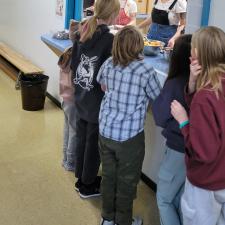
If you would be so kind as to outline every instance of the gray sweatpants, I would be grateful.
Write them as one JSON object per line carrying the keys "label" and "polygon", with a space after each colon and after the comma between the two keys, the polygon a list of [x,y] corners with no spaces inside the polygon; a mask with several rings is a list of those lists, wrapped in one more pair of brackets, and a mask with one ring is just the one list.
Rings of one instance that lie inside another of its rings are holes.
{"label": "gray sweatpants", "polygon": [[74,170],[75,168],[74,162],[75,160],[75,151],[76,131],[75,132],[76,125],[75,106],[76,105],[72,102],[63,102],[62,104],[62,108],[64,112],[64,132],[63,151],[63,166],[68,170]]}
{"label": "gray sweatpants", "polygon": [[199,188],[193,185],[186,178],[185,188],[184,193],[181,200],[181,204],[183,216],[183,224],[186,225],[225,225],[225,189],[217,191],[211,191]]}

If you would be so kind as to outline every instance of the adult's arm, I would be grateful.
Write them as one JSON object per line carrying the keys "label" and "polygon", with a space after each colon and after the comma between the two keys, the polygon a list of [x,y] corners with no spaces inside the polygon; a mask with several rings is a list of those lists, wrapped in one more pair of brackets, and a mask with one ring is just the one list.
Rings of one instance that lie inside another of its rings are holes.
{"label": "adult's arm", "polygon": [[126,25],[131,25],[135,26],[136,24],[136,19],[137,13],[130,13],[129,16],[131,18],[131,22]]}
{"label": "adult's arm", "polygon": [[173,37],[169,40],[168,45],[169,47],[173,48],[174,44],[176,40],[181,34],[185,27],[186,23],[186,13],[180,13],[179,16],[179,24],[176,32]]}
{"label": "adult's arm", "polygon": [[152,22],[152,21],[151,17],[146,18],[144,21],[142,21],[137,27],[140,29],[142,29],[146,27],[146,26],[150,26]]}

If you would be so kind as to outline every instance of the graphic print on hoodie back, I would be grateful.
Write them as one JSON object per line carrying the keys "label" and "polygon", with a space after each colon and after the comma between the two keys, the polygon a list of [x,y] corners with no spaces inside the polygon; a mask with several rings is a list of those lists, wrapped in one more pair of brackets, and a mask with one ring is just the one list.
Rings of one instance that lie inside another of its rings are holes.
{"label": "graphic print on hoodie back", "polygon": [[77,84],[81,87],[87,90],[88,91],[90,91],[91,88],[95,88],[94,87],[92,84],[94,75],[95,66],[95,62],[99,59],[98,58],[97,56],[91,57],[89,57],[84,54],[81,55],[81,60],[80,64],[79,64],[76,72],[76,76],[74,80],[74,83]]}
{"label": "graphic print on hoodie back", "polygon": [[73,48],[71,66],[73,73],[73,81],[75,88],[75,103],[77,112],[77,116],[82,119],[92,123],[98,123],[98,119],[101,101],[105,93],[101,89],[101,87],[96,80],[97,75],[99,70],[101,66],[111,55],[112,45],[114,36],[110,33],[107,25],[99,25],[96,30],[92,38],[83,43],[75,40]]}

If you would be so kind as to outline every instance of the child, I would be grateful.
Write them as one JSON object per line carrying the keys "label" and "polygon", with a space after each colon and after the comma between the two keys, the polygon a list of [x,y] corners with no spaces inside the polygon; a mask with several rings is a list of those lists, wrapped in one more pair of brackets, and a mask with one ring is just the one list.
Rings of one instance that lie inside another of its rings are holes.
{"label": "child", "polygon": [[152,106],[152,109],[155,121],[157,125],[163,128],[162,134],[166,139],[166,145],[164,158],[161,164],[158,176],[157,191],[157,202],[160,214],[161,225],[182,225],[182,215],[180,215],[180,199],[182,194],[186,176],[185,167],[184,154],[185,150],[184,139],[179,129],[179,125],[171,114],[170,109],[171,102],[175,99],[180,102],[187,108],[184,98],[184,87],[188,82],[190,73],[189,62],[191,51],[191,35],[183,35],[176,40],[171,57],[169,73],[163,89],[161,93],[154,102]]}
{"label": "child", "polygon": [[[63,159],[62,166],[68,171],[75,171],[75,148],[76,134],[75,127],[76,123],[75,118],[75,112],[74,91],[74,87],[72,83],[72,72],[70,68],[72,53],[72,48],[68,48],[59,58],[58,64],[60,68],[60,74],[59,89],[60,95],[62,99],[62,103],[61,105],[64,112],[64,130],[63,153]],[[71,20],[69,31],[70,35],[70,38],[73,42],[79,38],[83,23],[83,22],[78,24]]]}
{"label": "child", "polygon": [[190,68],[191,70],[188,88],[185,95],[188,105],[190,105],[190,112],[189,116],[179,102],[175,101],[171,104],[171,113],[178,122],[185,140],[186,150],[186,158],[187,176],[184,193],[181,202],[184,221],[184,225],[225,225],[225,34],[221,29],[214,27],[206,27],[199,30],[193,35],[192,44],[192,55]]}
{"label": "child", "polygon": [[76,166],[75,171],[75,175],[78,179],[75,184],[75,188],[83,199],[100,195],[99,189],[100,185],[100,177],[97,177],[100,163],[100,159],[98,145],[98,134],[99,136],[98,120],[100,105],[102,98],[104,94],[96,80],[97,73],[104,62],[111,54],[112,45],[114,36],[109,32],[108,25],[114,24],[114,21],[118,14],[120,7],[119,0],[98,0],[95,5],[95,9],[94,16],[84,24],[80,37],[80,41],[76,41],[74,42],[71,67],[73,72],[73,81],[75,85],[76,126],[76,157],[75,162]]}
{"label": "child", "polygon": [[97,80],[105,91],[105,95],[101,104],[99,119],[100,139],[100,152],[102,163],[102,175],[103,179],[101,188],[103,204],[102,209],[102,220],[101,225],[142,225],[142,220],[136,217],[132,222],[132,215],[133,201],[136,196],[136,189],[140,177],[144,155],[145,148],[144,131],[144,123],[149,102],[156,98],[160,91],[160,84],[152,67],[146,64],[143,60],[142,53],[144,44],[142,35],[135,27],[127,26],[117,33],[114,40],[112,53],[112,57],[107,60],[100,69]]}
{"label": "child", "polygon": [[71,48],[67,50],[66,50],[59,59],[58,64],[60,68],[60,95],[62,99],[62,108],[64,112],[64,131],[63,152],[63,159],[62,166],[68,171],[74,171],[75,167],[74,161],[75,159],[75,138],[76,134],[75,129],[75,114],[74,93],[74,89],[72,83],[70,66],[72,50]]}

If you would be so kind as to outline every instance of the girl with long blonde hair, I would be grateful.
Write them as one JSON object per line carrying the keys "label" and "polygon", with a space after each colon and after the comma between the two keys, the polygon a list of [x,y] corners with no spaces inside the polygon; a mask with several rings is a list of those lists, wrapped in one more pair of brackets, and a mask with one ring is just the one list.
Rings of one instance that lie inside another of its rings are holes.
{"label": "girl with long blonde hair", "polygon": [[95,4],[94,16],[88,20],[82,27],[80,35],[80,40],[74,42],[71,66],[73,73],[73,80],[75,88],[76,123],[75,164],[75,175],[78,180],[75,184],[75,188],[79,193],[82,198],[87,198],[101,195],[99,190],[101,177],[97,177],[100,163],[100,158],[98,148],[98,119],[100,104],[104,94],[96,80],[97,73],[104,62],[111,54],[113,40],[113,36],[109,31],[108,25],[113,24],[119,12],[120,5],[118,0],[97,0]]}
{"label": "girl with long blonde hair", "polygon": [[221,225],[225,224],[225,135],[225,33],[220,29],[216,27],[206,27],[199,30],[193,35],[192,44],[192,53],[190,69],[190,77],[186,95],[186,101],[190,107],[190,115],[188,116],[184,108],[175,100],[171,105],[171,113],[178,122],[182,133],[184,137],[186,146],[186,158],[187,176],[184,194],[181,201],[184,223],[184,225],[197,225],[201,224],[208,225]]}

